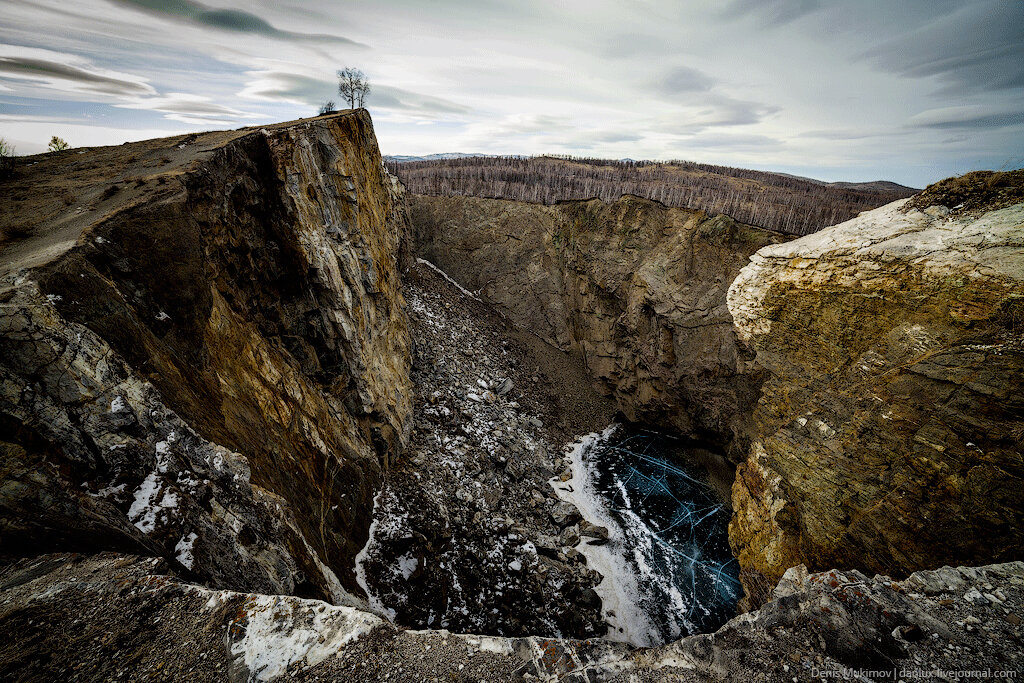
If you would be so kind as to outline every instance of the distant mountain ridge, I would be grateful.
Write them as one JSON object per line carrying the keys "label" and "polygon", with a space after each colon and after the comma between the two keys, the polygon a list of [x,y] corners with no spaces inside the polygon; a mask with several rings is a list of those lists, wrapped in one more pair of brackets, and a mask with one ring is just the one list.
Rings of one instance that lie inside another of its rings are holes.
{"label": "distant mountain ridge", "polygon": [[478,153],[467,153],[449,152],[417,156],[413,155],[383,155],[386,162],[404,163],[422,161],[429,161],[478,157],[487,158],[497,156]]}

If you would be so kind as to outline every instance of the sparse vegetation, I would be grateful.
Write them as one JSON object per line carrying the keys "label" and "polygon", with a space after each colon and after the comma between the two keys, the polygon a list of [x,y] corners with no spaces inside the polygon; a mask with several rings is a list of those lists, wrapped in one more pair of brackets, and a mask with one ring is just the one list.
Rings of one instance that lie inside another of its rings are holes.
{"label": "sparse vegetation", "polygon": [[14,147],[4,139],[0,137],[0,178],[5,177],[11,173],[13,169],[13,163]]}
{"label": "sparse vegetation", "polygon": [[552,204],[562,200],[598,198],[611,202],[628,193],[673,206],[702,210],[710,214],[723,213],[745,223],[793,234],[807,234],[853,217],[861,212],[913,194],[915,190],[891,183],[876,183],[852,186],[768,172],[678,161],[664,163],[547,156],[543,157],[472,157],[387,164],[390,171],[397,174],[410,191],[428,195],[489,197]]}
{"label": "sparse vegetation", "polygon": [[906,204],[908,208],[924,209],[934,205],[946,206],[955,214],[981,212],[1001,208],[1024,201],[1024,169],[1006,172],[976,171],[945,179],[929,186]]}
{"label": "sparse vegetation", "polygon": [[48,146],[48,152],[56,152],[68,149],[69,143],[63,139],[55,135],[51,137]]}
{"label": "sparse vegetation", "polygon": [[338,91],[344,101],[348,103],[349,108],[355,108],[362,107],[366,97],[370,92],[370,85],[365,75],[361,70],[350,67],[346,67],[336,73],[339,80]]}
{"label": "sparse vegetation", "polygon": [[327,100],[321,104],[318,113],[319,117],[320,116],[330,113],[336,110],[336,103],[332,100]]}

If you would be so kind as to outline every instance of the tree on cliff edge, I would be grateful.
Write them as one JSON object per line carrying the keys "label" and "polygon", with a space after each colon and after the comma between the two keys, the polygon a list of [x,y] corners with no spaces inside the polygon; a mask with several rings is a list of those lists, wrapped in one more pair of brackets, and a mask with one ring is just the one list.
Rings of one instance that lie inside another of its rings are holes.
{"label": "tree on cliff edge", "polygon": [[339,82],[338,91],[344,101],[348,102],[350,108],[362,107],[364,103],[365,97],[370,93],[370,85],[365,75],[361,70],[349,67],[346,67],[342,70],[337,71]]}

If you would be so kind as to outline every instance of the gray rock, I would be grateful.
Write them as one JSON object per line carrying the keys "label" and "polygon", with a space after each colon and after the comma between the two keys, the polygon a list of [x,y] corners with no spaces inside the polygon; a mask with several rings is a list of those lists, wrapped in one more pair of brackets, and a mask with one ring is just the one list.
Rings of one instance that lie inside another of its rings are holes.
{"label": "gray rock", "polygon": [[559,527],[565,527],[574,524],[582,519],[581,515],[575,506],[570,503],[564,501],[560,501],[553,506],[550,514],[552,519]]}
{"label": "gray rock", "polygon": [[584,520],[579,524],[579,531],[580,535],[592,538],[607,539],[609,538],[609,531],[606,527],[593,524],[588,521]]}
{"label": "gray rock", "polygon": [[[990,619],[988,608],[957,604],[963,628],[947,629],[940,623],[950,612],[938,599],[910,596],[911,583],[841,571],[788,574],[789,592],[755,611],[733,619],[713,634],[691,636],[663,646],[639,650],[600,639],[574,640],[459,635],[441,630],[406,630],[359,609],[288,596],[235,593],[188,585],[166,575],[167,565],[159,560],[106,553],[94,556],[52,555],[19,562],[0,571],[0,621],[30,623],[31,627],[9,629],[3,672],[30,670],[38,680],[66,680],[68,671],[80,666],[81,680],[268,680],[299,671],[304,680],[345,681],[382,680],[426,680],[705,681],[713,680],[810,681],[810,666],[860,668],[867,652],[874,667],[911,670],[985,670],[1013,671],[1019,668],[1019,619]],[[1024,596],[1024,562],[986,566],[989,580],[1018,610]],[[574,597],[578,605],[600,608],[599,595],[586,588]],[[538,570],[553,580],[567,568],[544,557]],[[257,654],[272,654],[257,678],[249,668]],[[111,658],[111,643],[138,656]],[[81,667],[82,662],[110,662],[100,671]],[[586,568],[574,567],[573,574],[592,573]]]}
{"label": "gray rock", "polygon": [[561,545],[573,548],[580,542],[580,531],[578,525],[572,525],[565,528],[560,535],[559,540]]}

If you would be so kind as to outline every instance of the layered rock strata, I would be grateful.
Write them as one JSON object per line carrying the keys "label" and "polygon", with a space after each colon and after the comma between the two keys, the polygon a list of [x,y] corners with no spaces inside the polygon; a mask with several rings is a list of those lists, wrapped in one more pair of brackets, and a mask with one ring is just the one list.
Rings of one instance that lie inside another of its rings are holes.
{"label": "layered rock strata", "polygon": [[410,343],[399,276],[408,224],[399,185],[384,171],[368,115],[359,111],[304,122],[85,150],[23,160],[5,189],[0,289],[0,551],[8,557],[57,550],[90,551],[114,549],[163,557],[181,572],[210,586],[344,600],[343,586],[354,587],[351,565],[366,537],[373,494],[407,435],[411,408]]}
{"label": "layered rock strata", "polygon": [[728,304],[740,338],[756,352],[757,364],[770,372],[754,414],[756,434],[748,460],[739,467],[733,490],[734,515],[730,535],[754,604],[762,600],[788,567],[803,563],[814,569],[850,567],[897,576],[947,563],[972,563],[1018,559],[1024,551],[1024,353],[1024,204],[952,218],[945,207],[904,210],[902,200],[794,242],[766,247],[753,256],[729,290]]}
{"label": "layered rock strata", "polygon": [[751,254],[766,245],[785,241],[783,235],[741,224],[723,215],[711,218],[700,212],[671,208],[629,195],[611,204],[598,200],[566,202],[553,206],[477,198],[412,196],[410,202],[418,255],[433,262],[463,285],[494,305],[515,324],[561,348],[579,353],[593,377],[630,420],[661,424],[716,444],[740,460],[747,442],[746,421],[757,399],[760,379],[750,362],[753,356],[738,344],[725,300],[729,285]]}

